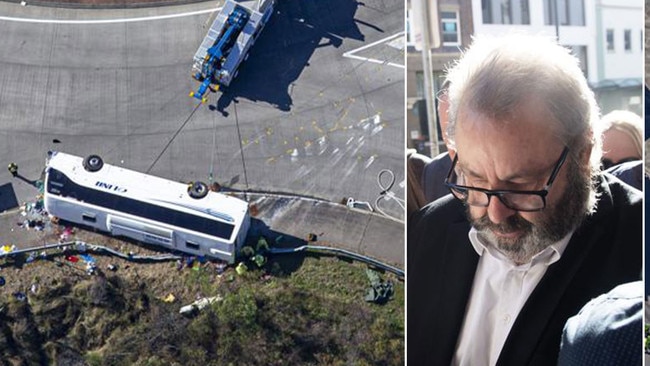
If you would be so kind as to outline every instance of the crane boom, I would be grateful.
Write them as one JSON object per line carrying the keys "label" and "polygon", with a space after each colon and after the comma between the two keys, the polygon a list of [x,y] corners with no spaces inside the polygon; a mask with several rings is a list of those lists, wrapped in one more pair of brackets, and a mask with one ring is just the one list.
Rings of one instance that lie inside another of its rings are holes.
{"label": "crane boom", "polygon": [[237,75],[239,66],[247,57],[249,50],[261,32],[271,15],[274,7],[274,0],[263,0],[239,2],[232,0],[227,0],[217,16],[194,57],[192,76],[201,83],[197,91],[189,94],[203,102],[207,101],[206,95],[208,90],[217,91],[222,86],[228,86]]}

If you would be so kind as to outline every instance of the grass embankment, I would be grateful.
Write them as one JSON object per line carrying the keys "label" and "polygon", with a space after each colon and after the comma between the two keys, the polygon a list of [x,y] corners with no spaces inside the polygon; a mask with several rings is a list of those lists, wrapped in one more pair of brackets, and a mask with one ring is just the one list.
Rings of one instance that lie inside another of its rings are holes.
{"label": "grass embankment", "polygon": [[16,300],[8,294],[3,294],[0,315],[0,361],[6,364],[73,364],[80,361],[92,365],[293,365],[402,365],[404,361],[404,286],[386,273],[382,276],[395,282],[395,297],[384,305],[369,304],[362,299],[369,285],[364,265],[327,257],[292,255],[267,264],[271,276],[265,276],[262,270],[251,270],[239,277],[232,268],[218,278],[211,269],[175,271],[172,266],[164,277],[176,276],[176,281],[190,293],[196,292],[204,296],[220,296],[224,299],[203,310],[194,319],[179,315],[180,302],[166,303],[161,300],[160,287],[155,278],[121,278],[118,273],[79,279],[64,278],[40,289],[25,302]]}

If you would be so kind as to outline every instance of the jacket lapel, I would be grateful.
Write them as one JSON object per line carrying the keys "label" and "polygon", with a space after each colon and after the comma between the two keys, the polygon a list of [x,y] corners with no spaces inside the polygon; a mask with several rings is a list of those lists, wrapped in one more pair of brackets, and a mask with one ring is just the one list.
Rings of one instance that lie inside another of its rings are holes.
{"label": "jacket lapel", "polygon": [[[567,289],[576,275],[577,271],[581,268],[586,257],[585,253],[592,250],[597,238],[602,232],[602,228],[598,227],[588,233],[575,233],[568,245],[560,261],[550,266],[542,279],[528,299],[517,318],[507,338],[496,365],[528,365],[530,361],[552,319],[558,308],[561,301],[567,296]],[[559,335],[555,338],[557,342],[557,349],[559,349]]]}
{"label": "jacket lapel", "polygon": [[445,246],[441,254],[444,259],[441,276],[441,285],[439,298],[436,324],[440,325],[436,332],[436,343],[433,347],[440,347],[440,354],[443,358],[440,363],[435,364],[447,365],[451,363],[464,317],[479,257],[473,248],[468,237],[469,225],[466,221],[451,225],[445,242]]}
{"label": "jacket lapel", "polygon": [[[607,212],[613,205],[611,193],[607,187],[600,186],[602,194],[598,206],[597,213],[592,217],[587,218],[574,234],[560,260],[549,267],[542,279],[531,294],[518,316],[507,338],[496,365],[520,365],[539,364],[534,362],[535,351],[539,349],[547,330],[553,327],[559,327],[560,333],[566,319],[564,315],[557,316],[564,310],[559,310],[560,303],[576,297],[568,289],[572,283],[577,273],[583,266],[585,260],[594,249],[598,241],[604,234],[603,212]],[[557,344],[553,351],[557,355],[560,345],[560,335],[556,334],[551,337]],[[577,309],[581,307],[585,301],[580,300]],[[539,355],[543,357],[549,355]],[[575,315],[572,313],[567,316]]]}

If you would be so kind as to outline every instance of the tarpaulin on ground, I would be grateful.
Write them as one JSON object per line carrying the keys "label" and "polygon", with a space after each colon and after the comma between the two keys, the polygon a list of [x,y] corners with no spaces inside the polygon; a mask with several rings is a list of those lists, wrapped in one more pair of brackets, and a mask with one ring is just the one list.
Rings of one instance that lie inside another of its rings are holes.
{"label": "tarpaulin on ground", "polygon": [[95,263],[96,261],[91,255],[87,254],[81,254],[80,257],[86,262],[91,263]]}

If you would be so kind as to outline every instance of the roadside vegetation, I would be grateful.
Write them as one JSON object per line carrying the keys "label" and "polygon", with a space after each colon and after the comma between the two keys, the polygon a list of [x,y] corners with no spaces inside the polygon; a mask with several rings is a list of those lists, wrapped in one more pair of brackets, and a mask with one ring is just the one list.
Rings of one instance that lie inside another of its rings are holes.
{"label": "roadside vegetation", "polygon": [[[211,266],[178,271],[170,264],[154,276],[121,276],[120,271],[101,273],[95,276],[70,276],[52,279],[22,301],[4,292],[0,298],[0,364],[124,365],[404,365],[404,284],[388,273],[381,276],[395,284],[395,294],[386,304],[378,305],[364,301],[365,292],[369,286],[365,265],[336,258],[294,254],[276,259],[266,264],[263,270],[251,264],[248,271],[239,276],[232,267],[218,277]],[[165,302],[161,293],[171,286],[169,276],[175,276],[173,283],[186,294],[196,293],[196,297],[220,296],[221,300],[190,317],[179,314],[179,309],[187,300]]]}

